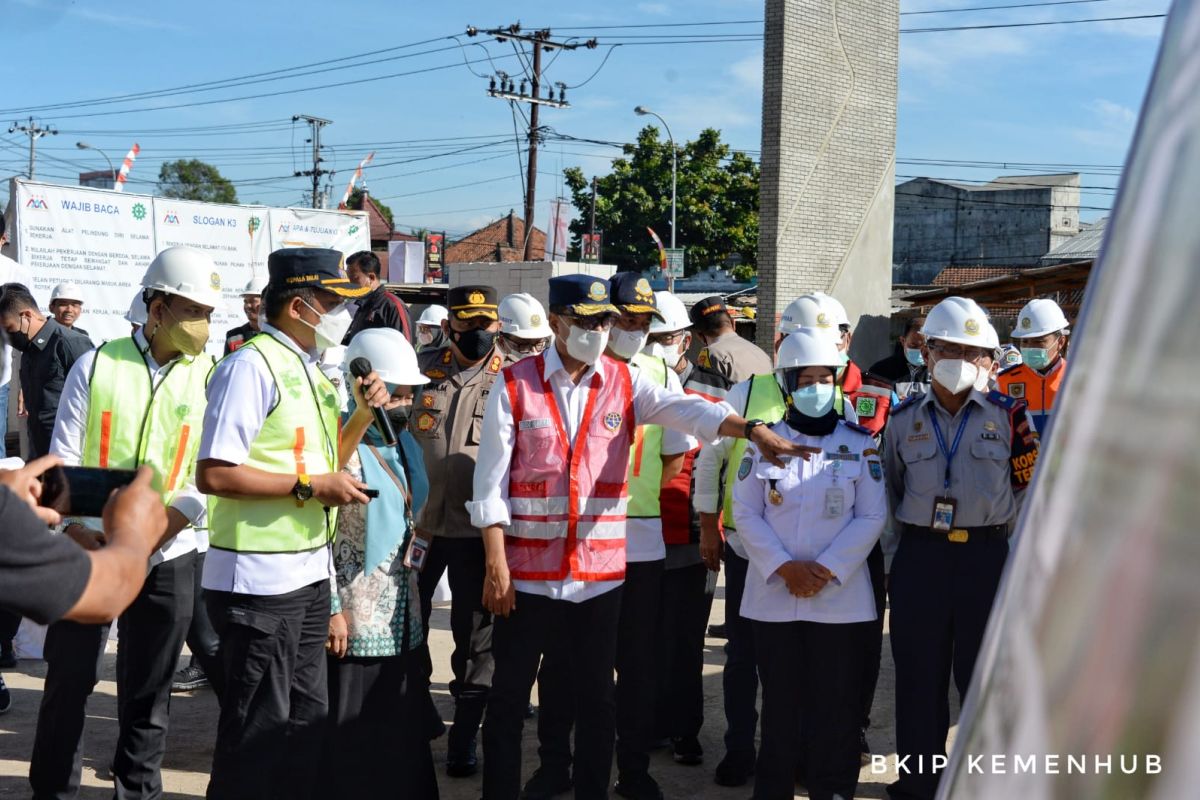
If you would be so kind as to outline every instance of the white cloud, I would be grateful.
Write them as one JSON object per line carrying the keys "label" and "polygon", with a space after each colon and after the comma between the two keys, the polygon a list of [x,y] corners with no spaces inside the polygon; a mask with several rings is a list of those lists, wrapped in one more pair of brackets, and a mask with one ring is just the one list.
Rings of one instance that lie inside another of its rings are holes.
{"label": "white cloud", "polygon": [[664,3],[650,2],[637,3],[636,9],[643,14],[658,16],[668,16],[671,12],[670,7]]}
{"label": "white cloud", "polygon": [[1138,111],[1104,98],[1096,98],[1084,106],[1090,112],[1093,123],[1086,127],[1073,127],[1069,132],[1076,141],[1087,146],[1111,150],[1123,153],[1128,149],[1138,117]]}
{"label": "white cloud", "polygon": [[1137,111],[1106,99],[1098,98],[1088,105],[1090,109],[1106,127],[1125,129],[1131,129],[1137,118]]}
{"label": "white cloud", "polygon": [[752,91],[761,95],[763,84],[763,53],[760,47],[758,51],[730,65],[728,71],[745,91]]}
{"label": "white cloud", "polygon": [[183,31],[183,27],[179,25],[135,16],[113,14],[79,6],[72,5],[70,11],[71,15],[92,22],[123,28],[134,28],[158,30]]}

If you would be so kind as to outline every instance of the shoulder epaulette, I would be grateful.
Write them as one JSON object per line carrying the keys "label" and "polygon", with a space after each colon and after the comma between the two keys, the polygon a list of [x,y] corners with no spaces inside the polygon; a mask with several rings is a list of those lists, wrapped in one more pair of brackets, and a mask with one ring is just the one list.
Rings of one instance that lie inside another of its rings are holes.
{"label": "shoulder epaulette", "polygon": [[992,390],[987,393],[987,399],[992,403],[1008,411],[1012,411],[1024,405],[1024,401],[1012,397],[997,390]]}
{"label": "shoulder epaulette", "polygon": [[894,415],[898,412],[913,405],[924,396],[923,393],[915,393],[910,395],[897,404],[891,407],[890,415]]}
{"label": "shoulder epaulette", "polygon": [[840,422],[848,428],[857,432],[873,437],[874,435],[870,430],[856,423],[849,422],[848,420],[842,419]]}

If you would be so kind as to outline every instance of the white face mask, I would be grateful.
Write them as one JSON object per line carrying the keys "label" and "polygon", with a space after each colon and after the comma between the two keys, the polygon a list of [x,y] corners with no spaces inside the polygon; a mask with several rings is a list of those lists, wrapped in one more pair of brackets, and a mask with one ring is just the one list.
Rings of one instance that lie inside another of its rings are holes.
{"label": "white face mask", "polygon": [[955,395],[975,386],[981,374],[986,385],[988,373],[980,371],[975,365],[962,359],[943,359],[936,362],[933,371],[933,379],[949,391]]}
{"label": "white face mask", "polygon": [[989,391],[992,379],[991,371],[977,368],[978,374],[973,387],[980,392],[985,392]]}
{"label": "white face mask", "polygon": [[644,348],[648,337],[648,332],[629,331],[618,328],[613,328],[609,336],[608,345],[616,355],[623,359],[630,359]]}
{"label": "white face mask", "polygon": [[588,365],[594,365],[604,352],[608,344],[609,330],[590,331],[571,325],[565,340],[566,350],[571,357]]}
{"label": "white face mask", "polygon": [[418,333],[418,339],[420,344],[427,345],[431,343],[433,339],[433,332],[425,328],[421,328]]}
{"label": "white face mask", "polygon": [[352,323],[353,319],[349,309],[344,305],[329,313],[322,314],[307,303],[303,303],[311,310],[320,315],[318,322],[314,326],[301,318],[301,322],[313,329],[316,335],[317,348],[323,350],[333,347],[340,346]]}
{"label": "white face mask", "polygon": [[653,357],[662,358],[669,367],[675,367],[679,362],[682,357],[683,351],[683,341],[674,345],[666,346],[656,342],[647,346],[644,352]]}

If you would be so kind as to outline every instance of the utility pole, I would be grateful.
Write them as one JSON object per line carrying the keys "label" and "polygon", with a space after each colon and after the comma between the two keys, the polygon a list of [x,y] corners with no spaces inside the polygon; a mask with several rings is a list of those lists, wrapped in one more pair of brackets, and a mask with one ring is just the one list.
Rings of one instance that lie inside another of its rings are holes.
{"label": "utility pole", "polygon": [[293,115],[292,122],[303,120],[311,127],[311,135],[313,167],[309,170],[295,172],[295,176],[311,176],[312,182],[311,207],[315,209],[321,207],[320,179],[322,175],[333,174],[328,170],[324,170],[320,168],[321,159],[320,152],[321,147],[320,142],[321,129],[326,125],[333,124],[331,120],[305,115]]}
{"label": "utility pole", "polygon": [[592,193],[590,215],[589,232],[593,237],[595,234],[595,227],[597,190],[598,180],[596,176],[594,176],[591,183]]}
{"label": "utility pole", "polygon": [[[540,132],[539,125],[539,106],[544,105],[556,108],[570,108],[565,98],[566,86],[561,82],[556,84],[559,90],[557,100],[551,88],[544,98],[541,93],[542,75],[542,54],[556,49],[575,50],[581,47],[595,49],[598,42],[594,39],[583,42],[561,42],[552,40],[549,28],[522,34],[520,23],[508,27],[482,30],[469,26],[466,31],[467,36],[473,37],[481,33],[493,37],[499,44],[508,41],[528,43],[532,47],[531,70],[527,80],[522,78],[518,92],[510,76],[500,72],[490,80],[489,96],[530,104],[526,193],[524,200],[525,236],[523,260],[532,261],[532,235],[536,196],[537,157]],[[527,84],[530,90],[526,93]]]}
{"label": "utility pole", "polygon": [[25,124],[14,122],[9,129],[9,133],[20,132],[29,136],[29,152],[28,177],[32,181],[35,177],[36,145],[37,139],[47,135],[57,135],[58,131],[51,127],[40,127],[31,115]]}

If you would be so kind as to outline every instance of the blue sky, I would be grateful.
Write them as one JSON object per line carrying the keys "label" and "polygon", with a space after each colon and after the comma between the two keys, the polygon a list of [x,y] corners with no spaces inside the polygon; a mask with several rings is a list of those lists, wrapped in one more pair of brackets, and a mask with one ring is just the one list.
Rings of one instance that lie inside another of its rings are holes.
{"label": "blue sky", "polygon": [[[641,103],[664,115],[678,141],[715,126],[735,148],[757,151],[760,146],[761,45],[757,41],[608,47],[616,36],[730,32],[761,35],[761,27],[603,29],[598,26],[761,19],[764,4],[739,0],[579,3],[518,1],[506,7],[481,2],[405,3],[370,0],[342,3],[207,0],[202,3],[77,0],[0,0],[10,76],[0,106],[0,120],[25,119],[31,107],[116,96],[277,70],[430,40],[427,44],[322,66],[348,68],[218,90],[104,105],[35,111],[35,117],[61,131],[40,141],[39,178],[69,183],[80,169],[105,169],[101,155],[76,149],[76,141],[88,141],[118,163],[134,140],[143,147],[128,190],[150,192],[161,161],[194,156],[214,164],[237,183],[240,201],[297,205],[308,179],[286,177],[308,165],[307,128],[289,122],[294,113],[334,119],[322,134],[337,200],[358,161],[372,148],[378,153],[366,176],[371,193],[390,204],[400,227],[423,226],[460,234],[521,206],[522,188],[509,104],[486,96],[486,75],[493,71],[482,50],[461,34],[468,24],[484,28],[520,21],[527,28],[554,26],[561,36],[598,37],[600,48],[563,53],[548,67],[548,80],[583,86],[567,91],[572,109],[543,111],[542,123],[572,137],[630,142],[644,122],[631,108]],[[1114,187],[1128,148],[1156,55],[1163,19],[901,35],[897,174],[980,180],[1022,170],[904,163],[915,159],[1097,166],[1081,180],[1085,187]],[[901,16],[901,28],[1060,20],[1162,13],[1168,0],[1101,0],[1050,7]],[[552,141],[540,151],[538,221],[543,225],[563,167],[581,165],[587,173],[604,173],[615,150],[601,145]],[[289,90],[441,66],[447,69],[284,95],[169,109],[165,106]],[[15,132],[0,137],[0,178],[24,172],[27,139]],[[901,0],[901,12],[1007,4],[1022,0]],[[1081,198],[1083,219],[1095,219],[1112,203],[1112,191],[1087,188]],[[490,45],[494,67],[518,73],[511,47]]]}

